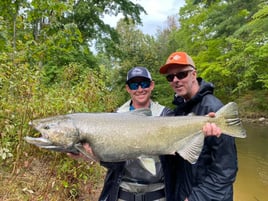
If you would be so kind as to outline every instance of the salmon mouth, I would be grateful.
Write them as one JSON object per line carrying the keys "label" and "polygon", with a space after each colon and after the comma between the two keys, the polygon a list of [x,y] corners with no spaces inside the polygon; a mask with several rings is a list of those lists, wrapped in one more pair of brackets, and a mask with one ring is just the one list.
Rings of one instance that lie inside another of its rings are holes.
{"label": "salmon mouth", "polygon": [[42,137],[37,138],[33,137],[26,136],[24,139],[28,142],[28,143],[33,144],[40,148],[42,148],[59,152],[70,153],[74,154],[78,154],[79,152],[75,147],[71,146],[72,147],[68,147],[61,145],[56,145],[52,143],[49,139]]}
{"label": "salmon mouth", "polygon": [[24,139],[28,142],[32,144],[36,144],[34,145],[41,147],[50,146],[54,144],[48,139],[43,137],[38,137],[38,138],[26,136]]}

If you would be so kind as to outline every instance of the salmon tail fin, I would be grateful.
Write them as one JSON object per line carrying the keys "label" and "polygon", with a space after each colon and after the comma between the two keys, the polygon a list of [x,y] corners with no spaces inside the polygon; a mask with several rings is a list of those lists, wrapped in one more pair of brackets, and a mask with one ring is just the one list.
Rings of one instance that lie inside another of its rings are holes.
{"label": "salmon tail fin", "polygon": [[234,102],[230,102],[224,106],[219,110],[216,113],[216,118],[219,120],[215,123],[222,129],[223,133],[234,137],[245,138],[246,136],[246,131],[243,127],[241,119],[239,118],[238,105]]}

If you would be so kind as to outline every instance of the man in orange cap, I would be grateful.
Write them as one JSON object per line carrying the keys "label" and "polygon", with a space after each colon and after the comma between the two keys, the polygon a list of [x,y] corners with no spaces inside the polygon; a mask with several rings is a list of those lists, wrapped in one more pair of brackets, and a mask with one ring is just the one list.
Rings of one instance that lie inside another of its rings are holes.
{"label": "man in orange cap", "polygon": [[[234,138],[226,135],[221,135],[220,137],[210,136],[205,139],[203,150],[196,164],[191,164],[178,155],[172,156],[162,156],[163,169],[166,182],[166,191],[175,192],[171,195],[167,194],[166,200],[187,201],[233,201],[233,184],[235,180],[237,171],[237,155],[235,142]],[[175,93],[173,102],[176,106],[175,115],[187,115],[190,113],[194,113],[198,115],[206,115],[211,112],[215,112],[220,109],[223,105],[221,101],[213,95],[214,86],[210,83],[197,76],[196,67],[191,57],[186,52],[173,52],[168,58],[165,65],[160,68],[160,73],[165,75],[167,80]]]}

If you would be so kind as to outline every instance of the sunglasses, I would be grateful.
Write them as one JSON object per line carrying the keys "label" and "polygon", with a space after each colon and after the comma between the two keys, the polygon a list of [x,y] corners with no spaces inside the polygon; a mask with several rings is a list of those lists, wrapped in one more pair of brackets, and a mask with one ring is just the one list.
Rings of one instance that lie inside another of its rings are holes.
{"label": "sunglasses", "polygon": [[142,89],[144,89],[150,87],[151,83],[151,81],[142,81],[140,82],[134,82],[128,83],[129,88],[132,90],[137,90],[139,87],[140,85]]}
{"label": "sunglasses", "polygon": [[166,78],[168,81],[169,82],[173,82],[174,78],[175,77],[180,80],[181,80],[187,77],[190,71],[191,72],[194,70],[186,70],[188,71],[177,72],[179,73],[171,74],[167,75]]}

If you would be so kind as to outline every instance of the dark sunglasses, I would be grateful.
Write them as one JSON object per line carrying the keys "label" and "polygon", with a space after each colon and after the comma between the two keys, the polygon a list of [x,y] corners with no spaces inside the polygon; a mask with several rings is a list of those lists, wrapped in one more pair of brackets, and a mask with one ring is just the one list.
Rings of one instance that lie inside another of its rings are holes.
{"label": "dark sunglasses", "polygon": [[151,83],[151,81],[142,81],[140,82],[135,82],[127,83],[130,89],[133,90],[137,90],[139,87],[140,85],[142,89],[144,89],[150,87]]}
{"label": "dark sunglasses", "polygon": [[188,71],[177,72],[179,73],[171,74],[167,75],[166,78],[168,81],[169,82],[173,82],[174,78],[175,77],[180,80],[181,80],[187,77],[190,71],[191,72],[194,70],[186,70]]}

